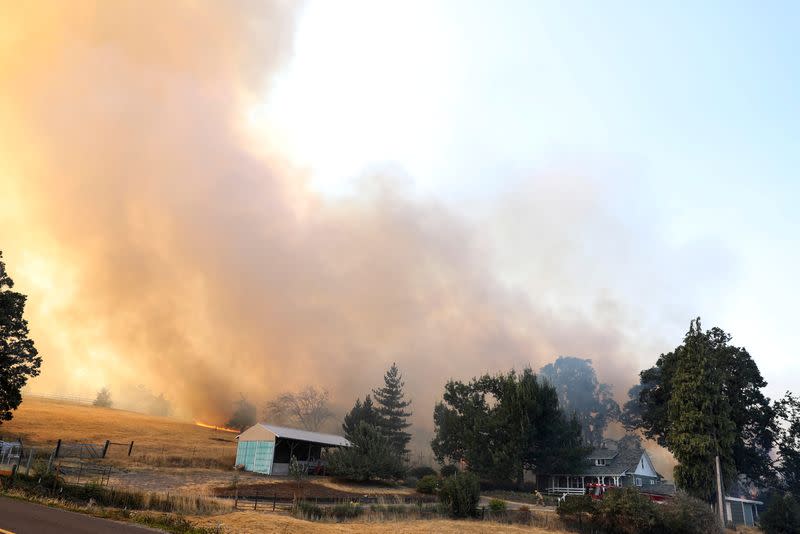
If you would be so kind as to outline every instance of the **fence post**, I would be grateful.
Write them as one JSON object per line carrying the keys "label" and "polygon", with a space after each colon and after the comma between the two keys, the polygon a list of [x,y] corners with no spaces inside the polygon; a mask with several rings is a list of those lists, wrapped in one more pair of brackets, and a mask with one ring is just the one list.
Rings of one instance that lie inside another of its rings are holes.
{"label": "fence post", "polygon": [[128,455],[130,458],[134,444],[134,441],[131,441],[129,446]]}
{"label": "fence post", "polygon": [[53,493],[55,493],[56,488],[59,474],[60,470],[60,465],[59,463],[56,467],[53,485]]}
{"label": "fence post", "polygon": [[257,486],[256,489],[255,496],[254,511],[257,510],[258,501],[259,495],[259,489]]}
{"label": "fence post", "polygon": [[35,453],[35,447],[29,451],[28,460],[26,466],[26,476],[30,475],[29,474],[32,459]]}
{"label": "fence post", "polygon": [[110,444],[110,440],[106,440],[103,450],[102,454],[102,458],[105,458]]}
{"label": "fence post", "polygon": [[79,472],[78,472],[76,484],[80,484],[80,480],[82,472],[83,463],[81,460],[79,463]]}
{"label": "fence post", "polygon": [[273,498],[273,504],[272,508],[273,512],[274,512],[276,508],[277,495],[278,494],[274,493]]}
{"label": "fence post", "polygon": [[17,464],[13,465],[12,464],[11,473],[9,484],[9,487],[12,487],[14,483],[16,474],[17,472],[18,465]]}
{"label": "fence post", "polygon": [[57,442],[56,448],[53,451],[48,461],[47,470],[48,475],[50,471],[51,470],[53,461],[57,458],[61,446],[61,442],[60,438]]}

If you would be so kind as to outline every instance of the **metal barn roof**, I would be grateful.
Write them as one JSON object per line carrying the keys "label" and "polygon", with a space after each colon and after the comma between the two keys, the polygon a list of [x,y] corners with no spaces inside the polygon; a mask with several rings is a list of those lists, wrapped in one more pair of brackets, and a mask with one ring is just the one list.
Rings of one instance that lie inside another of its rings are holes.
{"label": "metal barn roof", "polygon": [[346,438],[336,435],[291,428],[274,425],[266,423],[257,423],[276,435],[277,437],[282,438],[334,446],[342,446],[349,447],[351,444]]}

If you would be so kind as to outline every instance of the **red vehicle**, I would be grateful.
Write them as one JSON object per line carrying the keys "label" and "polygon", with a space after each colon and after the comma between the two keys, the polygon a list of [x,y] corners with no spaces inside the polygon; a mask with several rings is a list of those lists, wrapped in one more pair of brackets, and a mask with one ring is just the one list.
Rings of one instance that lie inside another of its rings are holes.
{"label": "red vehicle", "polygon": [[610,488],[616,487],[608,485],[596,483],[591,483],[586,485],[586,495],[590,495],[593,500],[601,500],[606,491]]}

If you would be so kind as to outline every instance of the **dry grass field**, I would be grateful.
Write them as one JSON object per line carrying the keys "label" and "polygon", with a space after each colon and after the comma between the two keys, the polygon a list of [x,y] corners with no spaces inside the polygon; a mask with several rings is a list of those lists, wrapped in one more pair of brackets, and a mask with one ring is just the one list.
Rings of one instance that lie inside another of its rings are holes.
{"label": "dry grass field", "polygon": [[299,532],[311,534],[338,534],[355,532],[369,534],[425,534],[429,533],[456,534],[567,534],[564,530],[548,530],[527,526],[517,526],[491,522],[443,520],[428,520],[383,522],[379,523],[365,522],[332,523],[310,522],[283,515],[265,514],[254,512],[238,512],[219,516],[212,516],[191,518],[198,525],[208,527],[221,526],[226,533],[245,534],[255,533],[286,534]]}
{"label": "dry grass field", "polygon": [[[173,418],[152,416],[129,411],[57,402],[32,398],[25,399],[12,420],[0,426],[0,435],[22,438],[26,444],[41,446],[53,446],[58,439],[75,442],[101,443],[108,439],[119,443],[134,441],[134,453],[139,452],[174,454],[188,457],[195,456],[209,457],[222,456],[235,457],[234,433],[201,427],[192,423]],[[122,447],[111,447],[114,457],[128,453]]]}
{"label": "dry grass field", "polygon": [[[235,454],[234,434],[207,428],[173,418],[150,416],[133,412],[35,399],[26,399],[11,421],[0,426],[0,434],[8,438],[21,437],[26,445],[46,448],[53,447],[58,439],[70,442],[101,443],[108,439],[119,443],[134,441],[134,455],[128,460],[124,447],[113,449],[109,461],[123,468],[111,481],[112,486],[128,486],[139,490],[201,495],[212,495],[214,488],[230,485],[233,477],[232,465]],[[439,533],[494,534],[502,533],[557,534],[562,531],[508,525],[490,522],[438,520],[414,520],[379,522],[362,521],[349,523],[308,522],[281,514],[241,511],[217,515],[192,517],[193,522],[203,526],[221,526],[226,533],[246,533],[255,532],[278,533],[307,532],[313,534],[356,532],[383,534],[395,533],[418,534],[433,532]],[[304,491],[312,494],[315,487],[323,493],[342,492],[383,497],[414,492],[407,488],[347,484],[324,478],[309,481]],[[184,458],[220,458],[224,460],[212,469],[192,465],[180,466],[158,463],[159,458],[169,456]],[[239,483],[245,486],[256,483],[261,487],[286,481],[242,472]]]}

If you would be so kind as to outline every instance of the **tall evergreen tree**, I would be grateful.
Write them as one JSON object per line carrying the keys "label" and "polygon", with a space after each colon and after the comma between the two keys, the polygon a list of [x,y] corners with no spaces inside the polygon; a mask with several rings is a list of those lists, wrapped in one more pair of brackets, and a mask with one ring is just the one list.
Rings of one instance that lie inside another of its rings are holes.
{"label": "tall evergreen tree", "polygon": [[405,430],[411,425],[407,420],[413,414],[406,409],[411,405],[411,401],[404,398],[404,383],[395,362],[384,375],[384,386],[373,390],[378,412],[381,418],[381,426],[384,433],[392,444],[399,455],[407,455],[409,451],[407,447],[412,435]]}
{"label": "tall evergreen tree", "polygon": [[778,471],[780,475],[780,484],[788,491],[795,495],[800,497],[800,396],[796,396],[788,391],[783,398],[775,403],[775,408],[779,422],[777,444],[779,463]]}
{"label": "tall evergreen tree", "polygon": [[358,398],[351,410],[345,415],[342,427],[345,437],[352,442],[356,432],[361,422],[363,422],[378,429],[382,428],[382,418],[375,407],[369,394],[367,394],[363,403]]}
{"label": "tall evergreen tree", "polygon": [[[670,412],[670,402],[675,394],[676,380],[680,369],[683,393],[690,389],[691,376],[686,371],[687,366],[693,366],[695,371],[703,373],[694,378],[704,377],[704,382],[693,381],[706,392],[717,391],[723,405],[716,414],[717,418],[727,412],[734,429],[734,440],[731,448],[735,471],[760,484],[768,484],[774,474],[770,454],[774,445],[776,428],[774,409],[762,391],[766,384],[755,362],[745,348],[730,345],[731,336],[719,328],[702,331],[698,322],[693,321],[684,343],[668,353],[660,355],[654,367],[641,371],[639,384],[630,389],[628,394],[631,400],[625,404],[621,420],[628,430],[640,429],[649,438],[668,448],[670,435],[673,431],[673,417],[680,414],[680,408],[674,407]],[[701,346],[706,364],[701,370],[694,360],[683,362],[690,340],[694,352]]]}
{"label": "tall evergreen tree", "polygon": [[715,495],[715,456],[719,455],[724,479],[731,482],[736,473],[733,457],[733,446],[735,439],[735,429],[730,406],[723,395],[723,376],[713,355],[713,350],[702,332],[699,318],[692,322],[683,344],[678,350],[676,369],[672,381],[672,392],[667,404],[669,427],[666,437],[667,446],[679,463],[674,470],[675,480],[679,487],[696,497],[709,500]]}
{"label": "tall evergreen tree", "polygon": [[12,411],[18,408],[22,400],[21,391],[31,377],[39,376],[41,359],[32,339],[28,338],[29,332],[27,321],[23,318],[26,296],[12,290],[14,282],[8,275],[0,251],[0,422],[13,419]]}

